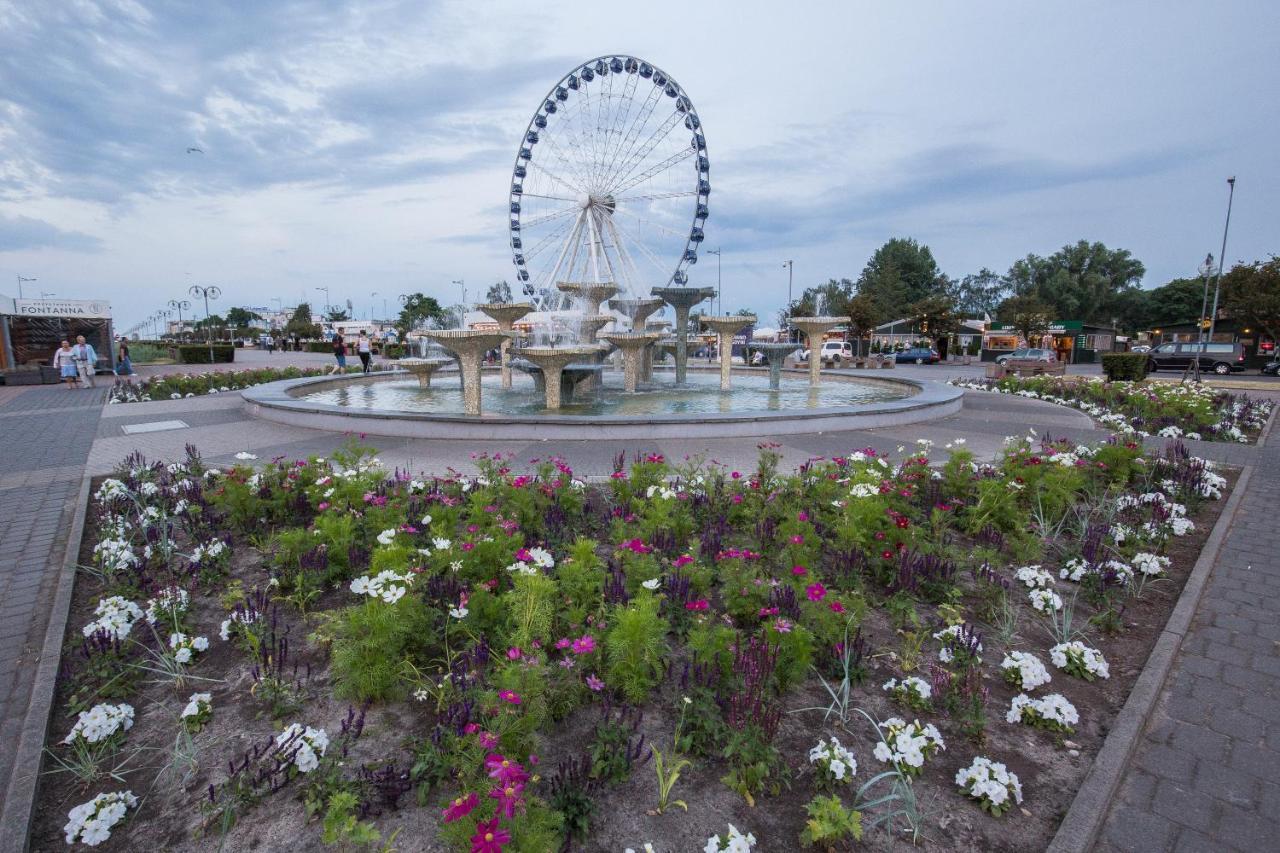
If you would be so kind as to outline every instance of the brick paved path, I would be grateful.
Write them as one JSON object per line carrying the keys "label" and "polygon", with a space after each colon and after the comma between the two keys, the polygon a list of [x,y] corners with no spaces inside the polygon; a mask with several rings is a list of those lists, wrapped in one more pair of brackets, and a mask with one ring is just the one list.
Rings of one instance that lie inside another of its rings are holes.
{"label": "brick paved path", "polygon": [[[1111,851],[1249,851],[1280,850],[1280,432],[1273,432],[1265,448],[1222,448],[1222,455],[1238,457],[1249,450],[1254,471],[1166,685],[1104,827],[1100,849]],[[1203,444],[1196,452],[1208,455]]]}
{"label": "brick paved path", "polygon": [[86,460],[97,432],[106,390],[67,390],[60,386],[32,388],[0,396],[0,799],[8,785],[19,736],[27,716],[33,682]]}

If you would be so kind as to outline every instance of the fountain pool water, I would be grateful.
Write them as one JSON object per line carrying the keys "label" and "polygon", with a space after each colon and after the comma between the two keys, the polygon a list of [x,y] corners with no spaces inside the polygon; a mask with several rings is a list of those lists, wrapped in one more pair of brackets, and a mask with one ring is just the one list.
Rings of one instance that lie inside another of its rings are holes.
{"label": "fountain pool water", "polygon": [[[910,387],[871,381],[832,381],[812,389],[805,381],[785,380],[778,391],[770,390],[766,375],[737,376],[731,391],[720,391],[718,373],[691,371],[683,388],[664,383],[650,387],[641,386],[635,394],[627,394],[615,375],[607,375],[600,393],[566,403],[558,410],[564,415],[689,415],[729,412],[789,412],[802,418],[809,409],[851,406],[905,399],[913,395]],[[301,400],[359,410],[393,410],[435,415],[462,414],[462,394],[456,383],[442,383],[423,389],[417,381],[396,380],[357,384],[347,383],[300,395]],[[546,414],[543,395],[535,389],[533,380],[517,373],[511,390],[501,390],[499,377],[484,376],[485,413],[524,415]]]}

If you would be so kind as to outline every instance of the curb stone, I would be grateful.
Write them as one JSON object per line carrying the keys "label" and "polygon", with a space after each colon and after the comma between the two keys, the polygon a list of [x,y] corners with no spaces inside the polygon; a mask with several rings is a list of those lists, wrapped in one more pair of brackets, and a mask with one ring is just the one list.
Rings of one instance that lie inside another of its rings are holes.
{"label": "curb stone", "polygon": [[1057,832],[1047,848],[1045,853],[1088,853],[1094,849],[1118,790],[1165,685],[1182,642],[1190,626],[1215,563],[1252,476],[1254,466],[1245,466],[1194,567],[1175,606],[1144,667],[1091,766]]}
{"label": "curb stone", "polygon": [[43,753],[55,692],[64,636],[68,619],[91,487],[91,476],[84,475],[82,481],[68,538],[24,724],[17,744],[14,768],[0,807],[0,853],[23,853],[27,851]]}

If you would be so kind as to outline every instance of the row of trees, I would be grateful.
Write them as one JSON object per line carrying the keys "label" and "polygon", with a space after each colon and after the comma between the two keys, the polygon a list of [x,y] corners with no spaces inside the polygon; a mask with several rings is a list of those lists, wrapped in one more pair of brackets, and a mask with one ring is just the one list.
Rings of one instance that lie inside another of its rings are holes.
{"label": "row of trees", "polygon": [[[987,268],[955,280],[940,270],[928,246],[909,238],[894,238],[875,251],[856,280],[842,277],[808,289],[784,311],[784,315],[803,316],[821,313],[850,316],[852,329],[858,336],[895,319],[920,320],[923,330],[945,331],[954,326],[957,316],[991,316],[1014,327],[1026,337],[1043,330],[1054,320],[1074,319],[1136,331],[1200,318],[1204,287],[1204,279],[1178,279],[1151,291],[1140,288],[1145,266],[1126,250],[1082,240],[1045,257],[1031,254],[1014,262],[1003,276]],[[1273,257],[1268,261],[1237,265],[1222,278],[1222,306],[1225,312],[1276,337],[1280,324],[1280,259]]]}

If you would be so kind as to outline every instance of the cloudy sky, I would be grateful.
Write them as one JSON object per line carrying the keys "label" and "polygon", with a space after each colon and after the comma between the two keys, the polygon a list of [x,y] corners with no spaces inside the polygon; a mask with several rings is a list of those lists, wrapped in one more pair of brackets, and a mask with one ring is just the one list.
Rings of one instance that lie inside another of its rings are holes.
{"label": "cloudy sky", "polygon": [[[912,236],[931,246],[943,269],[954,277],[1087,238],[1131,250],[1147,267],[1146,287],[1189,273],[1220,243],[1228,174],[1239,176],[1227,258],[1252,260],[1280,250],[1277,237],[1280,5],[1261,2],[818,2],[432,2],[391,0],[187,3],[140,0],[0,0],[0,292],[15,296],[16,276],[34,277],[27,294],[110,299],[122,329],[198,283],[222,287],[220,307],[315,301],[352,299],[361,318],[396,294],[419,290],[456,303],[460,278],[474,291],[512,274],[506,227],[506,195],[515,148],[542,93],[576,63],[613,50],[643,57],[668,70],[691,96],[705,125],[714,182],[706,247],[723,247],[724,304],[773,313],[786,299],[785,259],[795,260],[796,287],[859,272],[869,254],[888,237]],[[714,284],[715,261],[704,256],[691,283]]]}

